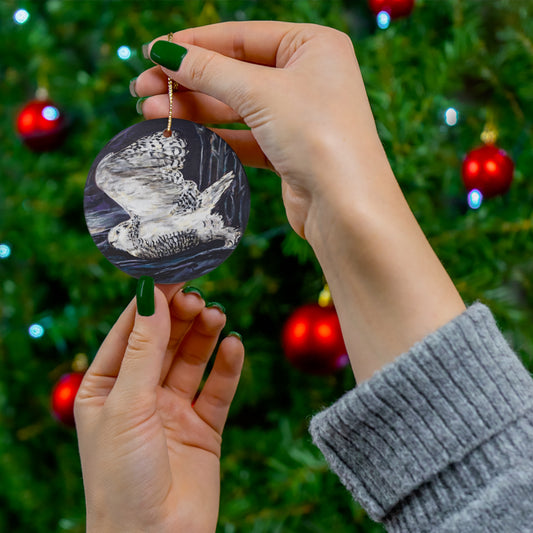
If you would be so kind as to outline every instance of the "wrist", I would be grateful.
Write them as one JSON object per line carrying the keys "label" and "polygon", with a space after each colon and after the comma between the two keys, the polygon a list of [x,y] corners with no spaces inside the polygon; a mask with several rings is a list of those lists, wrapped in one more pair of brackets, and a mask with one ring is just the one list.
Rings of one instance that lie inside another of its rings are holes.
{"label": "wrist", "polygon": [[374,153],[362,164],[353,164],[342,169],[339,161],[330,170],[330,180],[337,179],[339,173],[343,188],[333,188],[314,198],[311,203],[305,227],[305,235],[315,252],[327,279],[340,320],[345,342],[357,382],[368,379],[373,373],[463,311],[465,307],[452,282],[429,244],[402,194],[389,165]]}
{"label": "wrist", "polygon": [[[366,143],[365,149],[359,149],[359,153],[365,153],[364,159],[353,156],[354,151],[351,145],[344,146],[341,157],[320,157],[320,164],[316,165],[316,191],[312,196],[305,224],[305,237],[318,255],[324,247],[335,246],[337,240],[348,239],[348,243],[343,243],[341,249],[346,251],[345,244],[356,245],[356,241],[364,241],[372,231],[371,226],[375,218],[380,217],[382,212],[390,214],[391,209],[408,208],[381,144],[379,141]],[[340,152],[330,151],[329,153],[337,154]]]}

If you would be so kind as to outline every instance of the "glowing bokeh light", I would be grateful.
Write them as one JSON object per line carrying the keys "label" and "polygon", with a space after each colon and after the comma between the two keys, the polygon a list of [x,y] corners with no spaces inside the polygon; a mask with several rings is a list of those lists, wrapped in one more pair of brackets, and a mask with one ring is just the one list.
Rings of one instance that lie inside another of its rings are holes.
{"label": "glowing bokeh light", "polygon": [[459,116],[458,111],[452,107],[451,107],[446,110],[444,115],[445,123],[449,126],[454,126],[457,124]]}
{"label": "glowing bokeh light", "polygon": [[28,11],[24,9],[19,9],[14,13],[13,18],[13,20],[18,24],[23,24],[28,21],[28,20],[30,16]]}
{"label": "glowing bokeh light", "polygon": [[475,175],[478,173],[479,169],[479,164],[475,161],[470,161],[467,166],[467,172],[471,175]]}
{"label": "glowing bokeh light", "polygon": [[486,171],[489,173],[496,173],[498,170],[498,166],[495,161],[491,160],[488,160],[485,164]]}
{"label": "glowing bokeh light", "polygon": [[63,402],[69,401],[76,393],[72,388],[68,387],[64,387],[58,391],[57,397],[58,401]]}
{"label": "glowing bokeh light", "polygon": [[4,243],[3,243],[1,244],[0,245],[0,259],[4,259],[8,258],[11,254],[11,249],[9,245]]}
{"label": "glowing bokeh light", "polygon": [[36,339],[40,338],[44,335],[44,331],[45,331],[43,326],[37,323],[33,324],[29,327],[28,332],[31,337]]}
{"label": "glowing bokeh light", "polygon": [[117,51],[117,54],[120,59],[125,60],[129,59],[130,58],[132,54],[131,49],[127,46],[120,46]]}
{"label": "glowing bokeh light", "polygon": [[293,334],[294,338],[298,339],[303,338],[307,331],[307,324],[303,322],[299,322],[294,325]]}
{"label": "glowing bokeh light", "polygon": [[483,200],[483,196],[481,192],[477,189],[472,189],[468,194],[468,204],[471,209],[478,209],[481,205]]}
{"label": "glowing bokeh light", "polygon": [[380,29],[387,29],[390,25],[391,18],[389,13],[386,11],[383,11],[379,12],[376,18],[377,24]]}
{"label": "glowing bokeh light", "polygon": [[318,336],[323,339],[327,339],[331,338],[333,334],[333,330],[329,324],[322,323],[317,326],[317,330],[316,331]]}
{"label": "glowing bokeh light", "polygon": [[47,120],[52,121],[58,119],[60,114],[58,109],[56,107],[48,105],[49,106],[44,107],[41,113],[43,117]]}

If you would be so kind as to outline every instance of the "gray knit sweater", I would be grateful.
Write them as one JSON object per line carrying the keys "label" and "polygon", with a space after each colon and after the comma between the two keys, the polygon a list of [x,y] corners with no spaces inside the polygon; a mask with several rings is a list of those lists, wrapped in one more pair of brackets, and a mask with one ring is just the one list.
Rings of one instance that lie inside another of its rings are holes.
{"label": "gray knit sweater", "polygon": [[333,405],[313,418],[310,429],[314,442],[321,449],[332,469],[374,520],[384,522],[389,532],[427,532],[496,533],[533,532],[533,380],[502,336],[489,310],[481,304],[475,304],[460,316],[423,340],[361,385],[346,394]]}

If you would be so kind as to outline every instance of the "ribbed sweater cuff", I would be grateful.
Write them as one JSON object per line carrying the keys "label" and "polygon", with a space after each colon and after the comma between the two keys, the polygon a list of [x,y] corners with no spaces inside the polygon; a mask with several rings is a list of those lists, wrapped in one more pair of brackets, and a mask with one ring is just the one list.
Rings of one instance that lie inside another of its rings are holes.
{"label": "ribbed sweater cuff", "polygon": [[430,523],[432,514],[450,512],[451,500],[474,489],[467,487],[475,476],[478,484],[485,483],[504,459],[501,449],[506,446],[505,428],[511,425],[521,426],[521,417],[533,408],[533,388],[530,376],[500,333],[490,311],[483,304],[475,304],[461,315],[424,339],[368,380],[346,394],[332,406],[312,418],[310,429],[314,442],[321,449],[332,469],[374,520],[389,521],[394,514],[405,523],[401,530],[422,530],[420,520]]}

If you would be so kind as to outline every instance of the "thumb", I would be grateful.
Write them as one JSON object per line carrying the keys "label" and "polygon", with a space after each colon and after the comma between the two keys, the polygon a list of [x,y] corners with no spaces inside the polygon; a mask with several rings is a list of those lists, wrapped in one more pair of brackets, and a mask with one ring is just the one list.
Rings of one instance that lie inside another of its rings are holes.
{"label": "thumb", "polygon": [[154,279],[147,277],[141,277],[138,284],[136,301],[137,309],[133,328],[128,338],[128,342],[114,388],[123,392],[148,392],[153,391],[159,382],[164,358],[170,337],[170,314],[167,300],[165,294],[159,289],[154,287]]}
{"label": "thumb", "polygon": [[253,100],[251,96],[257,96],[262,87],[268,86],[264,77],[268,71],[265,67],[245,62],[225,56],[217,52],[187,43],[183,46],[169,41],[157,40],[152,45],[149,55],[151,60],[160,65],[166,75],[190,90],[200,92],[211,96],[228,105],[244,118],[253,112],[248,107]]}

